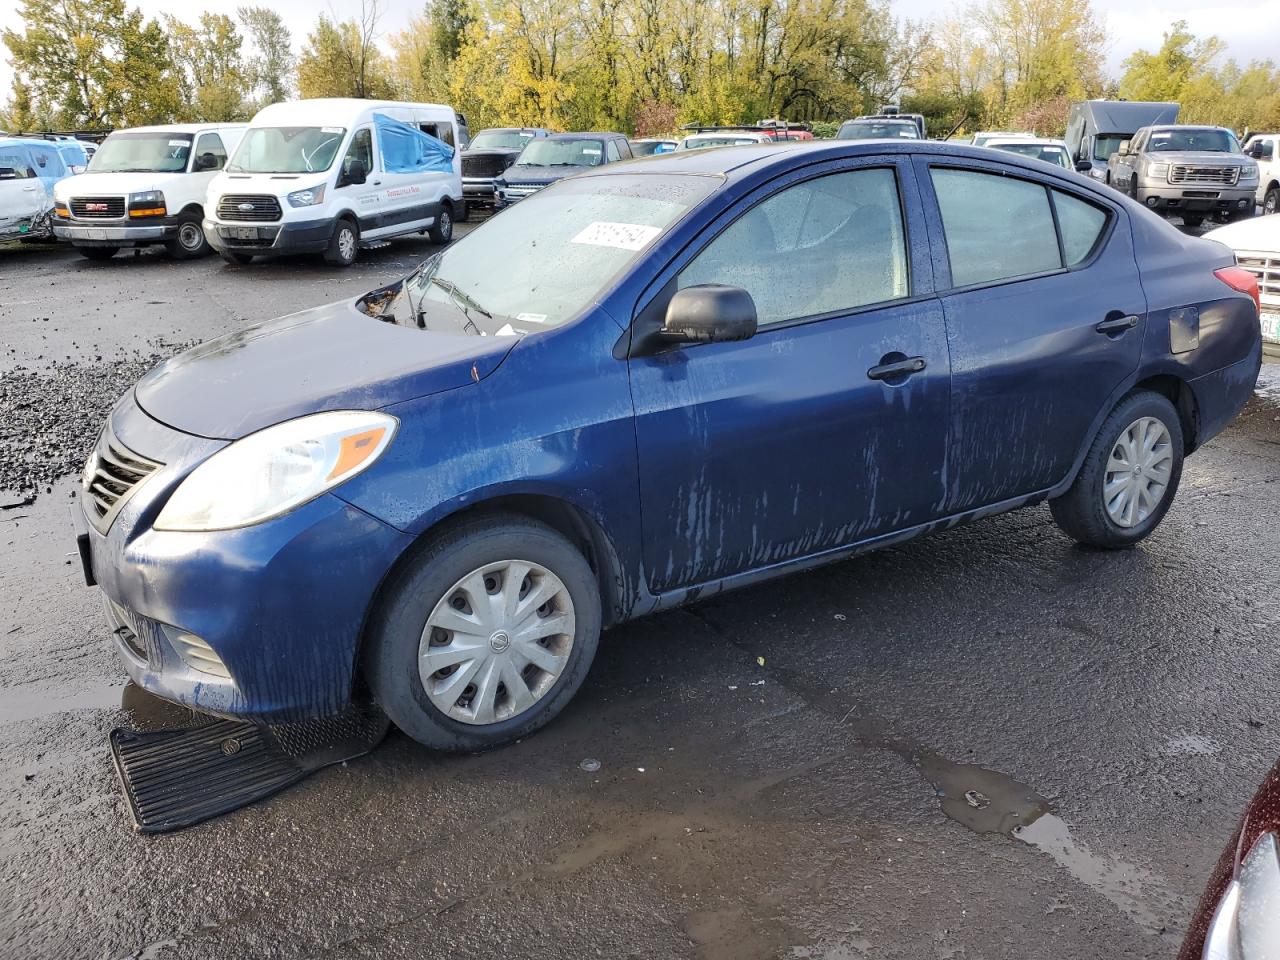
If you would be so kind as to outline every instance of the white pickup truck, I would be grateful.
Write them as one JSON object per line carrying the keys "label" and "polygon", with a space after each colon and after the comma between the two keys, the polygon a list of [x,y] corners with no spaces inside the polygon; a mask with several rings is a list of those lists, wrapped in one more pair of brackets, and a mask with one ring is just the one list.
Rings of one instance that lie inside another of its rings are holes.
{"label": "white pickup truck", "polygon": [[1280,355],[1280,215],[1265,215],[1218,228],[1204,235],[1206,239],[1217,240],[1232,249],[1236,256],[1238,265],[1252,272],[1258,279],[1260,299],[1260,321],[1264,348],[1268,354]]}
{"label": "white pickup truck", "polygon": [[1280,133],[1258,133],[1250,135],[1243,145],[1243,151],[1257,162],[1259,169],[1259,184],[1256,196],[1257,203],[1263,207],[1263,214],[1272,214],[1280,212]]}

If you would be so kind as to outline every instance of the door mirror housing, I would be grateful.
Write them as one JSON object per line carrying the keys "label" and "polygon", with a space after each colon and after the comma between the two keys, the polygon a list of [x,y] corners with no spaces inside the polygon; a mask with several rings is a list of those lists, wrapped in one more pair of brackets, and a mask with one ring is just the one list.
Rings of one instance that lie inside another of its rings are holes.
{"label": "door mirror housing", "polygon": [[343,179],[344,185],[360,185],[365,183],[367,178],[367,171],[362,160],[352,160],[348,165]]}
{"label": "door mirror housing", "polygon": [[1092,164],[1090,160],[1084,159],[1076,161],[1074,168],[1076,172],[1087,174],[1092,171]]}
{"label": "door mirror housing", "polygon": [[1257,140],[1252,143],[1248,151],[1248,155],[1254,159],[1271,159],[1273,151],[1271,145],[1261,140]]}
{"label": "door mirror housing", "polygon": [[757,313],[753,298],[744,288],[719,284],[702,284],[677,290],[669,302],[659,336],[665,341],[679,343],[697,343],[739,341],[751,338],[757,331]]}
{"label": "door mirror housing", "polygon": [[1124,140],[1119,145],[1117,153],[1122,156],[1129,155],[1131,140]]}
{"label": "door mirror housing", "polygon": [[208,152],[197,155],[193,164],[193,172],[197,172],[209,170],[217,169],[218,163],[216,156],[213,153]]}

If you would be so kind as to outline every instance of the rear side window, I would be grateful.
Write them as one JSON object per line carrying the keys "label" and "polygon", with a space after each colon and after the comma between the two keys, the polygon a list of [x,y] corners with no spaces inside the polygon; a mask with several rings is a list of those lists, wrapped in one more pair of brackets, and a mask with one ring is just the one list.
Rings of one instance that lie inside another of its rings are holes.
{"label": "rear side window", "polygon": [[1041,185],[998,175],[951,169],[932,169],[931,174],[941,213],[954,286],[962,286],[1030,275],[1060,269],[1062,264],[1047,191]]}
{"label": "rear side window", "polygon": [[1100,238],[1107,221],[1107,215],[1102,209],[1068,194],[1055,190],[1052,192],[1062,238],[1063,251],[1068,267],[1075,266],[1087,259]]}

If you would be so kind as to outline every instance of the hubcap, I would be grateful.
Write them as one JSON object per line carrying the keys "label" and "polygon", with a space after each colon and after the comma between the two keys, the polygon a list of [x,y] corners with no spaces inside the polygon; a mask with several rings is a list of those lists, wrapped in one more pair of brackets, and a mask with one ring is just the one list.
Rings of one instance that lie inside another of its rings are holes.
{"label": "hubcap", "polygon": [[451,237],[452,227],[451,215],[446,211],[442,211],[440,215],[440,231],[443,237],[447,238]]}
{"label": "hubcap", "polygon": [[178,238],[180,243],[184,248],[193,250],[199,248],[203,242],[203,234],[201,229],[198,225],[190,223],[185,223],[180,227]]}
{"label": "hubcap", "polygon": [[1264,207],[1264,214],[1273,214],[1277,212],[1278,205],[1280,205],[1280,198],[1274,192],[1265,198]]}
{"label": "hubcap", "polygon": [[428,617],[419,645],[419,676],[429,700],[451,719],[481,726],[505,721],[530,709],[552,689],[567,664],[574,640],[575,622],[572,600],[562,581],[548,569],[530,561],[511,560],[488,564],[466,575],[445,592]]}
{"label": "hubcap", "polygon": [[1173,465],[1173,453],[1170,433],[1163,422],[1153,417],[1143,417],[1130,424],[1118,437],[1108,459],[1103,486],[1103,499],[1108,515],[1119,527],[1130,528],[1146,520],[1160,504],[1167,493]]}
{"label": "hubcap", "polygon": [[338,246],[340,255],[347,260],[353,259],[355,254],[356,240],[354,233],[350,228],[344,228],[340,230],[338,241]]}

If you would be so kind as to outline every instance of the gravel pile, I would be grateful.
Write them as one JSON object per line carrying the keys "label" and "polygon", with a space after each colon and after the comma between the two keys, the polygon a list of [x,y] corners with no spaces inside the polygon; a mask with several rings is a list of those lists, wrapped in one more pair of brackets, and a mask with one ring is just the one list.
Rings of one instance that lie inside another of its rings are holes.
{"label": "gravel pile", "polygon": [[90,363],[61,363],[36,371],[20,366],[0,375],[0,508],[33,500],[38,494],[48,492],[53,481],[79,473],[111,407],[142,375],[163,360],[185,349],[189,344],[154,343],[151,348],[156,352],[123,354],[114,359]]}

